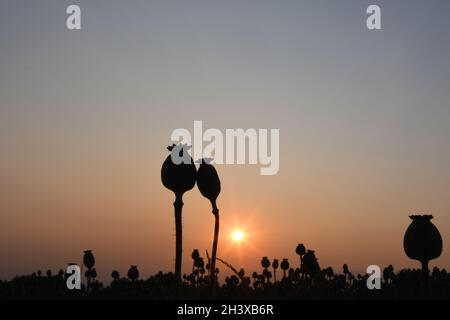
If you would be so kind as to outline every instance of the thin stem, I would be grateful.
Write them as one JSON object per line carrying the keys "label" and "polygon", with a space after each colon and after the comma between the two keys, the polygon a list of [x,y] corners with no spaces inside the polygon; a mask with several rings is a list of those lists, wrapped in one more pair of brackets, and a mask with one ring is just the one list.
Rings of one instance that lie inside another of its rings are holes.
{"label": "thin stem", "polygon": [[303,279],[303,255],[300,255],[300,278]]}
{"label": "thin stem", "polygon": [[430,290],[429,273],[428,262],[430,261],[421,261],[422,267],[423,284],[424,292],[425,297],[429,298]]}
{"label": "thin stem", "polygon": [[86,292],[89,292],[90,286],[91,288],[91,268],[88,268],[87,285]]}
{"label": "thin stem", "polygon": [[216,273],[216,264],[217,248],[218,244],[219,228],[219,211],[215,203],[215,202],[212,203],[213,207],[213,212],[215,219],[214,237],[213,244],[211,262],[210,268],[211,272],[211,284],[213,292],[213,294],[215,293]]}
{"label": "thin stem", "polygon": [[176,237],[176,248],[175,271],[175,276],[177,283],[181,283],[181,276],[182,254],[182,206],[183,208],[182,194],[176,194],[176,199],[174,203],[175,215]]}

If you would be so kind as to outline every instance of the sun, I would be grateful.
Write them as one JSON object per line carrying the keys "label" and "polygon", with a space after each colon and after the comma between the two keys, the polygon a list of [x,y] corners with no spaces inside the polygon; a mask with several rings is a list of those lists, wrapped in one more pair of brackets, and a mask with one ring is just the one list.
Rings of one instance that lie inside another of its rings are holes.
{"label": "sun", "polygon": [[239,243],[243,241],[245,237],[245,233],[241,230],[237,229],[232,232],[231,237],[234,242]]}

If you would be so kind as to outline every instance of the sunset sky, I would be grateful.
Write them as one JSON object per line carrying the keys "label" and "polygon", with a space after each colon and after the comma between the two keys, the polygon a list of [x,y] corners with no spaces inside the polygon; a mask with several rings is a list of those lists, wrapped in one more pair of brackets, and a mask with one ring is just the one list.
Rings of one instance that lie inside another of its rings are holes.
{"label": "sunset sky", "polygon": [[[276,176],[260,176],[259,165],[217,165],[223,187],[217,203],[222,214],[218,256],[247,272],[260,269],[261,257],[288,258],[293,266],[299,265],[295,250],[298,242],[315,251],[321,267],[331,266],[339,271],[346,262],[354,273],[365,272],[367,266],[393,264],[396,269],[420,266],[406,257],[401,243],[412,213],[432,214],[445,242],[442,256],[429,265],[450,268],[450,89],[450,1],[278,1],[272,0],[56,1],[0,0],[0,280],[40,270],[65,268],[68,262],[82,263],[82,250],[93,249],[101,279],[109,281],[113,268],[125,275],[130,265],[137,265],[143,278],[158,271],[173,271],[175,253],[174,194],[162,185],[159,173],[175,128],[193,129],[193,120],[202,120],[204,128],[280,128],[280,170]],[[183,232],[183,271],[191,270],[191,250],[211,251],[214,221],[209,202],[195,188],[184,195]],[[366,27],[366,9],[371,4],[381,5],[383,30],[370,32]],[[78,3],[82,11],[82,30],[66,30],[66,6]],[[234,243],[231,234],[238,228],[246,234],[241,244]],[[228,273],[219,262],[220,276]]]}

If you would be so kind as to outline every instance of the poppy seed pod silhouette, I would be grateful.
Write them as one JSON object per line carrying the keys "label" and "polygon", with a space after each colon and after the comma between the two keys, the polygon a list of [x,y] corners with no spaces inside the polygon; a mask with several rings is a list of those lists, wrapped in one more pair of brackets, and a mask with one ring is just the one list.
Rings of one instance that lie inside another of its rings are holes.
{"label": "poppy seed pod silhouette", "polygon": [[263,257],[261,261],[261,266],[265,269],[269,268],[270,266],[270,261],[267,257]]}
{"label": "poppy seed pod silhouette", "polygon": [[215,271],[217,251],[219,232],[219,210],[216,202],[221,190],[221,183],[217,172],[215,168],[210,163],[212,159],[201,159],[199,162],[200,166],[197,172],[196,179],[198,188],[203,196],[207,198],[211,202],[212,208],[212,212],[214,216],[215,220],[214,234],[212,251],[211,264],[211,285],[215,286],[216,279],[215,275]]}
{"label": "poppy seed pod silhouette", "polygon": [[276,281],[276,271],[279,266],[279,263],[278,259],[274,259],[272,263],[272,267],[274,270],[274,281]]}
{"label": "poppy seed pod silhouette", "polygon": [[129,279],[133,282],[136,281],[139,277],[139,272],[136,265],[131,265],[129,270],[128,271],[127,275]]}
{"label": "poppy seed pod silhouette", "polygon": [[405,252],[409,258],[420,261],[422,266],[422,270],[424,277],[428,277],[429,272],[428,265],[429,261],[437,258],[441,255],[443,246],[441,234],[435,225],[431,221],[434,217],[431,215],[411,215],[410,218],[412,221],[405,233],[403,244]]}
{"label": "poppy seed pod silhouette", "polygon": [[95,259],[93,253],[92,255],[92,250],[86,250],[85,252],[84,250],[83,263],[86,267],[88,269],[85,274],[85,275],[87,279],[87,290],[89,290],[91,286],[91,281],[92,275],[93,275],[91,271],[95,264]]}
{"label": "poppy seed pod silhouette", "polygon": [[[164,186],[175,193],[175,202],[173,203],[175,211],[176,244],[175,275],[177,282],[181,281],[182,249],[182,211],[183,203],[182,199],[184,193],[190,190],[195,186],[196,180],[196,168],[194,163],[188,152],[189,147],[186,145],[173,145],[166,148],[172,153],[164,160],[161,171],[161,179]],[[173,162],[174,154],[177,157],[187,158],[189,160],[177,164]]]}
{"label": "poppy seed pod silhouette", "polygon": [[283,277],[286,278],[286,272],[289,268],[290,266],[287,258],[283,258],[283,259],[280,265],[282,270],[283,270]]}

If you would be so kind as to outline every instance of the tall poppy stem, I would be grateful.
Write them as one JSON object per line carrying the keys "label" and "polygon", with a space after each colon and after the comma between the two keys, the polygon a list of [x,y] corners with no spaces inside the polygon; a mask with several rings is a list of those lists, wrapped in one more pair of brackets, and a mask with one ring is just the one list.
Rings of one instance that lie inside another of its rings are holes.
{"label": "tall poppy stem", "polygon": [[303,255],[300,255],[300,278],[302,279],[304,278],[303,273],[303,268],[304,270],[303,265]]}
{"label": "tall poppy stem", "polygon": [[423,281],[424,294],[426,298],[429,298],[430,292],[430,288],[429,273],[430,273],[428,265],[429,261],[421,261],[422,269],[422,283]]}
{"label": "tall poppy stem", "polygon": [[181,276],[182,254],[182,206],[183,208],[182,194],[176,194],[176,199],[174,203],[175,215],[176,237],[176,249],[175,270],[175,274],[176,282],[179,283],[181,282]]}
{"label": "tall poppy stem", "polygon": [[91,285],[91,268],[89,268],[88,267],[87,284],[86,292],[89,292]]}
{"label": "tall poppy stem", "polygon": [[211,270],[211,284],[213,292],[213,294],[215,293],[216,273],[216,264],[217,248],[218,244],[219,228],[219,211],[217,207],[215,202],[212,203],[213,207],[213,212],[215,219],[214,238],[213,243],[212,254],[210,270]]}

